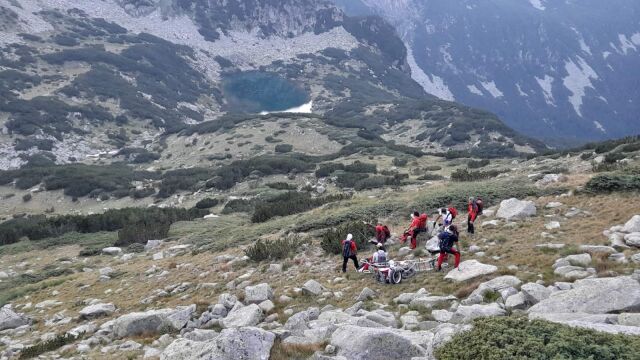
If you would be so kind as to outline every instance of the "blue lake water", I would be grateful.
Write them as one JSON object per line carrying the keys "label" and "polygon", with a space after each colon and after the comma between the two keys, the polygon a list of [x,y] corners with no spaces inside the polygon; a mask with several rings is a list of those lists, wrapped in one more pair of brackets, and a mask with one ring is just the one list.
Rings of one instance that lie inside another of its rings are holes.
{"label": "blue lake water", "polygon": [[274,73],[255,71],[247,71],[228,74],[223,77],[223,93],[228,102],[231,111],[258,113],[264,111],[270,112],[281,111],[296,107],[308,102],[309,96],[306,91],[292,82]]}

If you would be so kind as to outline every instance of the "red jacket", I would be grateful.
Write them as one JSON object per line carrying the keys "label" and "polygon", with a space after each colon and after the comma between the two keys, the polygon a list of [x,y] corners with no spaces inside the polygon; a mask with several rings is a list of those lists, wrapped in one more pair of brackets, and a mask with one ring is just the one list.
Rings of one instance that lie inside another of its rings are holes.
{"label": "red jacket", "polygon": [[[351,250],[353,254],[357,253],[357,249],[355,241],[351,240]],[[346,239],[341,242],[342,246],[344,246],[344,244],[347,240]]]}
{"label": "red jacket", "polygon": [[421,224],[422,222],[420,218],[421,217],[414,217],[412,221],[409,229],[412,230],[417,228],[421,228]]}
{"label": "red jacket", "polygon": [[376,234],[385,233],[385,230],[383,225],[379,225],[375,226],[375,228]]}
{"label": "red jacket", "polygon": [[471,203],[469,203],[468,206],[468,215],[471,221],[475,221],[477,216],[478,209],[476,208],[478,207]]}

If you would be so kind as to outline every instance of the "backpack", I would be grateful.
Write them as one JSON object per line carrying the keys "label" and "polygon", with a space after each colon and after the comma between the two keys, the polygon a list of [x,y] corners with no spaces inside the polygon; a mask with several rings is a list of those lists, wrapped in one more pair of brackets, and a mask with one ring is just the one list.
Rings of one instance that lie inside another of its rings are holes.
{"label": "backpack", "polygon": [[351,247],[352,241],[350,240],[343,242],[343,246],[342,253],[343,257],[347,258],[353,256]]}
{"label": "backpack", "polygon": [[428,217],[426,213],[424,213],[419,216],[420,221],[420,228],[424,229],[427,228],[427,223]]}
{"label": "backpack", "polygon": [[455,207],[452,207],[448,208],[448,210],[452,217],[452,220],[456,218],[458,214],[458,212],[456,208]]}
{"label": "backpack", "polygon": [[454,243],[458,241],[458,239],[455,235],[445,231],[438,235],[439,241],[439,247],[441,252],[449,252],[453,246]]}
{"label": "backpack", "polygon": [[483,200],[479,197],[478,197],[475,202],[475,205],[477,209],[477,215],[482,215],[483,211]]}

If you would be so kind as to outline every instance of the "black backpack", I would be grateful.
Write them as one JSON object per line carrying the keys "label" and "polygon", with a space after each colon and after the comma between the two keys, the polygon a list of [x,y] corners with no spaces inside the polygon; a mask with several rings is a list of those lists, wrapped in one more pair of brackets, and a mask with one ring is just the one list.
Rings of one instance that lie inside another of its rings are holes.
{"label": "black backpack", "polygon": [[342,252],[343,257],[347,258],[352,256],[352,251],[351,247],[352,241],[350,240],[348,240],[344,242]]}
{"label": "black backpack", "polygon": [[445,252],[449,252],[453,246],[455,244],[454,243],[458,241],[458,239],[455,235],[445,231],[446,232],[443,232],[438,236],[440,240],[439,241],[439,245],[440,251]]}

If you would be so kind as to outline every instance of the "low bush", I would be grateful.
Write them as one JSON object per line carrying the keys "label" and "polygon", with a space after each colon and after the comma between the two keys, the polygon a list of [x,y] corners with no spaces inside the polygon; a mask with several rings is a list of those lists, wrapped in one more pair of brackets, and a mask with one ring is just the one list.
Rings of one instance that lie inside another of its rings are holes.
{"label": "low bush", "polygon": [[496,177],[503,172],[498,170],[480,171],[470,171],[466,169],[458,169],[451,174],[451,180],[454,181],[464,182],[473,181],[477,181],[490,179]]}
{"label": "low bush", "polygon": [[353,185],[354,189],[359,191],[363,190],[379,188],[387,186],[397,186],[401,183],[399,174],[393,177],[389,176],[374,176],[365,178],[358,181]]}
{"label": "low bush", "polygon": [[356,160],[356,161],[351,164],[345,166],[344,169],[345,171],[355,173],[375,173],[377,172],[377,168],[376,164],[364,163]]}
{"label": "low bush", "polygon": [[435,352],[435,356],[440,360],[473,360],[477,359],[496,360],[527,359],[589,359],[612,360],[626,360],[637,359],[640,352],[640,337],[634,336],[609,334],[593,330],[576,328],[540,320],[529,320],[525,318],[505,317],[475,319],[472,330],[456,334],[448,345],[438,348]]}
{"label": "low bush", "polygon": [[57,237],[70,232],[89,233],[94,233],[102,231],[115,231],[143,222],[160,226],[178,221],[192,220],[204,216],[206,211],[196,209],[168,208],[153,208],[129,208],[108,210],[104,213],[84,216],[78,215],[69,215],[52,217],[36,216],[13,219],[0,223],[0,245],[12,244],[19,241],[22,237],[26,237],[33,241],[48,238]]}
{"label": "low bush", "polygon": [[37,343],[33,345],[26,347],[21,351],[19,359],[29,359],[37,357],[42,354],[47,352],[54,351],[64,346],[72,343],[76,341],[79,337],[69,334],[58,334],[52,339],[42,342]]}
{"label": "low bush", "polygon": [[426,171],[437,171],[442,170],[442,166],[436,165],[425,166],[424,169]]}
{"label": "low bush", "polygon": [[374,221],[358,221],[357,220],[343,223],[334,228],[328,230],[323,233],[321,239],[321,246],[324,251],[329,254],[342,254],[342,240],[346,239],[347,234],[351,233],[359,251],[365,248],[368,240],[375,236],[375,231],[374,227],[370,225]]}
{"label": "low bush", "polygon": [[135,242],[126,247],[126,251],[129,253],[141,253],[145,251],[145,245],[139,242]]}
{"label": "low bush", "polygon": [[292,151],[293,150],[293,146],[289,144],[279,144],[275,146],[275,152],[278,153],[288,153]]}
{"label": "low bush", "polygon": [[298,236],[294,235],[290,235],[282,239],[274,240],[259,240],[245,249],[245,255],[249,257],[253,261],[258,262],[268,260],[279,260],[287,258],[294,255],[298,250],[302,244],[307,243]]}
{"label": "low bush", "polygon": [[418,180],[427,181],[434,181],[443,180],[444,178],[442,175],[436,174],[427,173],[417,178]]}
{"label": "low bush", "polygon": [[472,160],[467,163],[467,167],[470,169],[476,169],[484,167],[490,164],[490,160],[488,159],[484,159],[480,160]]}
{"label": "low bush", "polygon": [[29,193],[22,196],[23,203],[24,202],[28,202],[32,200],[32,195],[33,194]]}
{"label": "low bush", "polygon": [[603,174],[592,177],[587,183],[585,187],[585,190],[596,193],[607,193],[617,191],[640,191],[640,175],[634,174],[613,173],[611,174]]}
{"label": "low bush", "polygon": [[159,218],[159,219],[152,218],[150,219],[145,219],[125,225],[122,229],[118,231],[118,239],[114,246],[124,246],[136,243],[145,243],[149,240],[159,239],[163,239],[167,237],[171,223],[166,219]]}
{"label": "low bush", "polygon": [[266,186],[272,189],[279,190],[296,190],[297,188],[294,184],[290,184],[285,182],[273,182],[275,183],[270,183],[266,184]]}
{"label": "low bush", "polygon": [[227,202],[222,210],[222,214],[228,214],[240,212],[252,212],[254,208],[255,202],[254,200],[240,199],[232,199]]}
{"label": "low bush", "polygon": [[262,201],[256,204],[254,212],[252,216],[251,221],[255,223],[264,222],[276,216],[286,216],[307,211],[327,203],[342,200],[350,196],[341,194],[314,198],[308,193],[304,193],[292,191],[280,195],[266,201]]}
{"label": "low bush", "polygon": [[219,202],[219,200],[214,198],[206,198],[199,201],[195,204],[195,208],[200,209],[208,209],[217,206]]}
{"label": "low bush", "polygon": [[345,168],[344,164],[338,163],[326,163],[328,164],[323,164],[319,166],[319,167],[315,172],[315,176],[318,178],[327,177],[331,175],[333,173],[338,170],[344,170]]}

